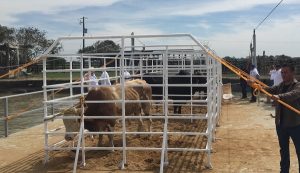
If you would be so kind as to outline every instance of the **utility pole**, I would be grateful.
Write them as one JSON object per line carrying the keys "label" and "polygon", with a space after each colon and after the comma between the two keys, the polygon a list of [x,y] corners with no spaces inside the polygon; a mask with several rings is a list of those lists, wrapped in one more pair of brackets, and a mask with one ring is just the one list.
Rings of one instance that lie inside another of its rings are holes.
{"label": "utility pole", "polygon": [[249,55],[251,60],[251,64],[253,64],[253,50],[252,41],[250,44],[250,55]]}
{"label": "utility pole", "polygon": [[[82,30],[83,42],[82,46],[83,44],[82,49],[82,53],[84,53],[85,43],[85,38],[84,40],[85,34],[86,32],[87,34],[87,28],[85,28],[85,19],[87,19],[87,18],[83,16],[84,17],[80,18],[80,24],[82,24]],[[85,63],[86,64],[85,59],[84,58],[83,61],[83,67],[86,67]]]}
{"label": "utility pole", "polygon": [[[84,38],[85,34],[86,32],[87,34],[87,28],[85,28],[85,19],[87,19],[87,17],[82,16],[84,17],[80,18],[80,24],[82,24],[82,34],[84,35],[82,35]],[[83,42],[82,53],[84,51],[85,45],[85,39],[83,38]]]}
{"label": "utility pole", "polygon": [[254,64],[256,68],[258,68],[257,65],[256,50],[256,37],[255,30],[254,28],[253,35],[253,54],[252,52],[253,58],[253,62],[252,60],[253,64],[253,66]]}
{"label": "utility pole", "polygon": [[[134,59],[133,61],[135,49],[134,45],[135,47],[135,39],[132,37],[131,38],[131,57],[129,63],[130,66],[134,65]],[[134,36],[134,32],[132,32],[131,35],[132,36]],[[134,70],[132,68],[132,74],[134,74]],[[127,65],[127,62],[126,63]]]}
{"label": "utility pole", "polygon": [[[135,50],[134,45],[135,47],[135,41],[133,37],[131,39],[131,48],[132,46],[131,50],[133,54]],[[132,32],[131,35],[134,36],[134,32]]]}

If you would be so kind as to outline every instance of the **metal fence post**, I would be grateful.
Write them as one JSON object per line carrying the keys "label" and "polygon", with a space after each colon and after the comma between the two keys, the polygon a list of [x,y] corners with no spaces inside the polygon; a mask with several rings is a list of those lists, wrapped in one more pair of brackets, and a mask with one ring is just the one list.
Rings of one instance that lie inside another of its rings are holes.
{"label": "metal fence post", "polygon": [[7,120],[8,114],[8,98],[7,97],[3,100],[4,102],[4,129],[5,137],[8,137],[8,118]]}
{"label": "metal fence post", "polygon": [[[54,103],[51,103],[51,112],[53,116],[55,112],[54,107]],[[55,96],[53,95],[55,95],[54,90],[51,90],[51,100],[54,100]]]}

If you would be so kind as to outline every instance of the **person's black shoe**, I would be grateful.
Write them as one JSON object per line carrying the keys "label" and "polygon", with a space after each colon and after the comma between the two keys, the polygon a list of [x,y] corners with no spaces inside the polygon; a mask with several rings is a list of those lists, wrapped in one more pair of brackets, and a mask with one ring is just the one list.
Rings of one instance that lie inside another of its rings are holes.
{"label": "person's black shoe", "polygon": [[256,100],[250,100],[251,103],[256,102]]}

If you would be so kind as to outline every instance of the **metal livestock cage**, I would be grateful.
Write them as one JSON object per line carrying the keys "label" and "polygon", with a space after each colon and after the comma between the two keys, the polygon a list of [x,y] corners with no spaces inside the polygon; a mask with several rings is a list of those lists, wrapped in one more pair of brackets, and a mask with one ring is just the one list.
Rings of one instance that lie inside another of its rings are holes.
{"label": "metal livestock cage", "polygon": [[[221,108],[221,83],[222,77],[221,64],[207,54],[207,51],[214,52],[199,42],[191,34],[174,34],[170,35],[139,35],[117,36],[81,37],[60,37],[53,44],[41,57],[43,61],[43,73],[45,136],[45,162],[49,161],[49,151],[61,151],[76,150],[73,172],[76,172],[79,151],[82,151],[82,162],[85,166],[85,151],[94,150],[116,150],[121,153],[120,168],[124,168],[128,159],[128,152],[135,151],[145,152],[150,151],[158,152],[160,156],[160,172],[163,172],[165,166],[171,163],[167,157],[175,152],[205,153],[206,159],[205,165],[211,168],[211,160],[212,144]],[[93,71],[99,76],[106,71],[110,77],[110,81],[114,84],[105,87],[114,87],[118,82],[121,87],[119,99],[113,100],[102,100],[84,101],[78,106],[79,100],[83,100],[87,93],[86,88],[96,87],[100,90],[103,85],[92,86],[92,81],[85,81],[84,74]],[[83,107],[89,103],[113,103],[119,105],[120,113],[114,116],[101,115],[97,116],[85,116],[82,110],[80,116],[64,116],[61,110],[74,106]],[[125,98],[126,70],[130,73],[131,79],[144,79],[152,86],[152,98],[148,100],[130,100]],[[116,124],[114,131],[84,131],[85,123],[87,119],[91,121],[102,119],[114,119],[121,122]],[[114,134],[114,140],[120,142],[115,146],[90,146],[87,136],[89,134]],[[142,115],[138,116],[126,115],[126,103],[151,103],[151,116]],[[81,123],[78,131],[67,132],[63,130],[51,129],[51,123],[63,120],[76,120]],[[148,120],[152,119],[154,127],[152,131],[137,131],[132,127],[137,126],[127,121],[137,119]],[[59,137],[61,141],[53,143],[52,138],[67,134],[77,134],[77,142],[66,146],[66,141]],[[58,99],[50,98],[46,91],[53,88],[63,90],[66,96]],[[48,84],[49,78],[63,75],[69,79],[53,84]],[[57,59],[65,59],[65,64],[55,68],[48,65]],[[141,142],[136,144],[131,142],[136,135],[152,135],[145,138],[138,138]],[[54,105],[58,106],[55,112],[46,110],[49,105]],[[59,51],[52,51],[59,46],[63,48]],[[82,42],[89,46],[82,49]],[[174,111],[174,109],[179,110],[179,106],[182,111]],[[112,49],[111,43],[116,45]],[[150,142],[156,140],[155,144]],[[111,44],[101,44],[106,42]]]}

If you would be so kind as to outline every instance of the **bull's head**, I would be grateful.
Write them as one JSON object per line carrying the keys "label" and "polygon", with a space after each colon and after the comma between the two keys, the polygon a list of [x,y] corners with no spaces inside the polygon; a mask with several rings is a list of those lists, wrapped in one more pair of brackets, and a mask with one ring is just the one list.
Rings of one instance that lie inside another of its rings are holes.
{"label": "bull's head", "polygon": [[[63,119],[64,127],[65,125],[66,132],[79,132],[80,128],[80,120],[78,119]],[[82,109],[80,108],[70,108],[63,111],[62,110],[62,114],[64,114],[64,117],[73,116],[80,116],[82,113]],[[68,141],[73,140],[75,138],[76,134],[65,134],[65,140]]]}

